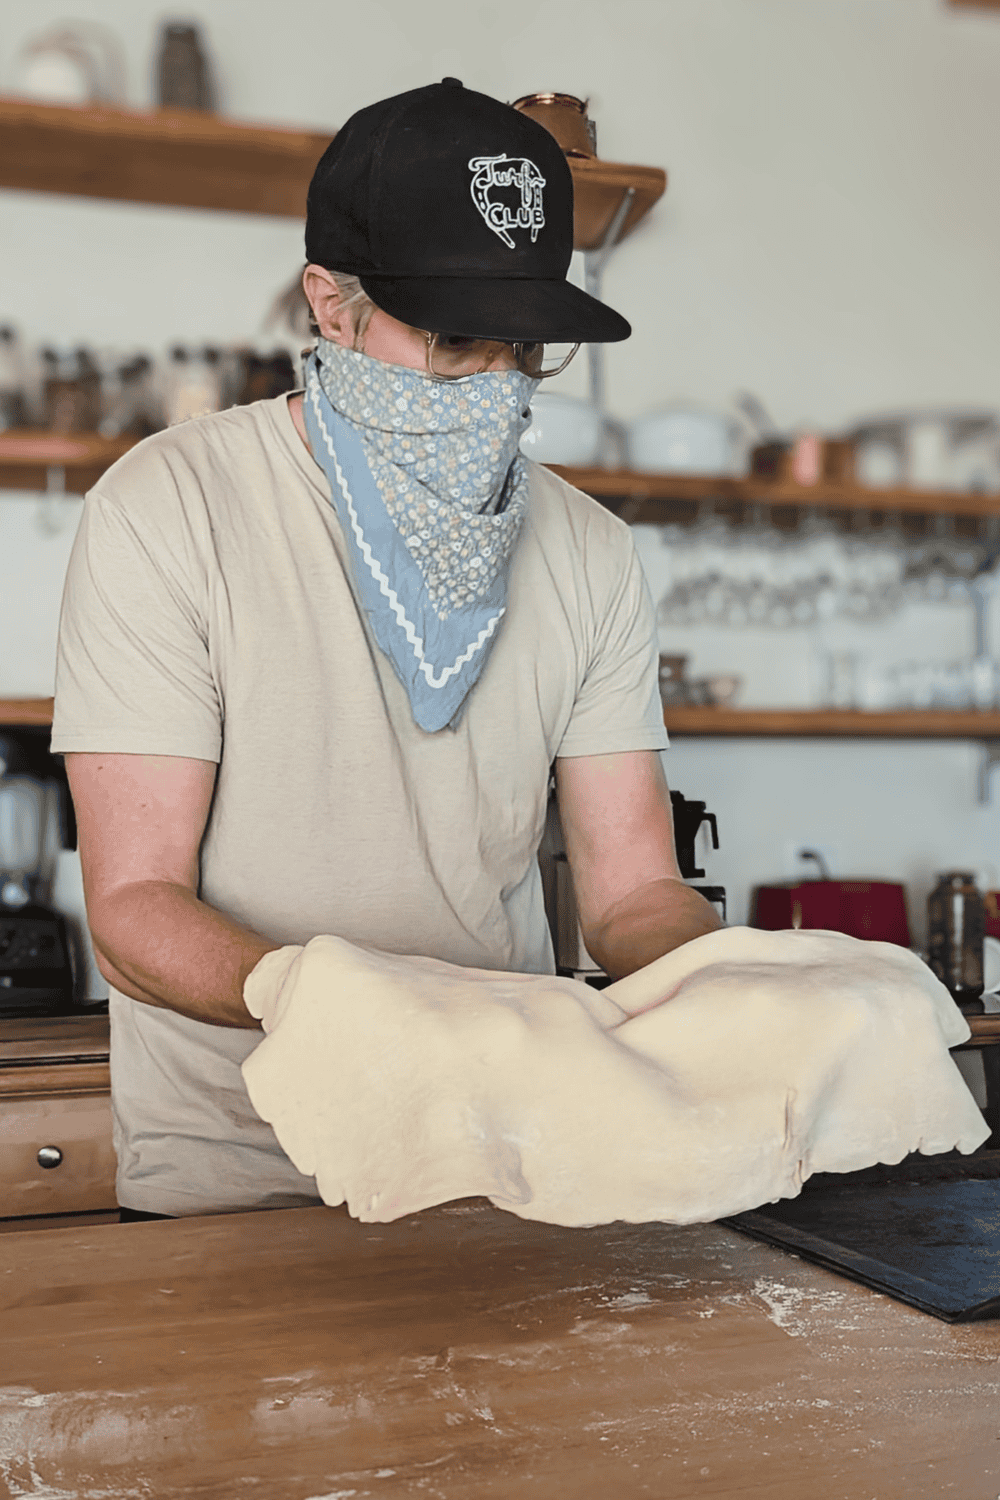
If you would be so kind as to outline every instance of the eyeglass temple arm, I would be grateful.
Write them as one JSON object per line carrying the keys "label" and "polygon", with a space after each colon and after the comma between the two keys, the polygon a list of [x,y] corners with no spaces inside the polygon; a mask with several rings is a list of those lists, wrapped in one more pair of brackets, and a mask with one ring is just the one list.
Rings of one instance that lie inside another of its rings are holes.
{"label": "eyeglass temple arm", "polygon": [[542,372],[536,378],[541,379],[550,378],[559,374],[566,368],[580,348],[581,344],[577,342],[556,369]]}

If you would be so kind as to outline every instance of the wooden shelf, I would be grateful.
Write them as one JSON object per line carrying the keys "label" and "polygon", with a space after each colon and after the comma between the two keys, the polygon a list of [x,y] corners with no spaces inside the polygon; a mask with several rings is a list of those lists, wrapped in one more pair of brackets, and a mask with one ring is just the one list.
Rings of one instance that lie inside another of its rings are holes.
{"label": "wooden shelf", "polygon": [[906,710],[872,711],[823,709],[742,709],[672,706],[664,709],[664,721],[669,733],[676,736],[745,737],[965,739],[1000,739],[1000,712],[983,712],[968,710]]}
{"label": "wooden shelf", "polygon": [[[242,122],[199,111],[168,109],[148,112],[106,107],[56,106],[25,99],[0,98],[0,187],[145,203],[304,218],[307,188],[317,162],[336,132],[332,129],[321,132]],[[575,248],[590,249],[600,244],[627,187],[636,193],[619,239],[629,234],[666,190],[666,174],[662,169],[572,158],[570,162],[575,188]]]}
{"label": "wooden shelf", "polygon": [[550,465],[553,471],[578,488],[606,504],[630,523],[663,524],[667,502],[713,500],[781,507],[816,507],[845,510],[892,511],[979,517],[1000,515],[1000,494],[902,489],[874,489],[855,484],[820,484],[805,486],[753,477],[709,476],[685,474],[649,474],[623,469]]}
{"label": "wooden shelf", "polygon": [[[664,721],[669,732],[676,737],[802,737],[950,739],[1000,739],[1000,713],[937,710],[868,712],[824,709],[736,709],[701,707],[669,707],[664,710]],[[47,725],[52,722],[53,698],[0,700],[0,726]]]}
{"label": "wooden shelf", "polygon": [[44,491],[48,486],[48,474],[51,469],[62,469],[63,487],[69,493],[84,494],[110,466],[134,445],[134,439],[107,439],[92,433],[60,434],[23,429],[0,432],[0,489]]}
{"label": "wooden shelf", "polygon": [[31,699],[27,698],[0,699],[0,728],[22,726],[51,726],[53,712],[54,700],[50,698]]}
{"label": "wooden shelf", "polygon": [[105,107],[57,106],[4,97],[0,101],[0,187],[154,204],[195,207],[304,218],[307,186],[317,162],[335,131],[316,132],[245,123],[198,111],[170,109],[148,112]]}
{"label": "wooden shelf", "polygon": [[[1000,494],[977,494],[947,491],[877,490],[855,485],[799,486],[754,478],[739,479],[728,476],[649,474],[626,470],[548,465],[553,471],[633,524],[662,524],[669,516],[669,507],[677,502],[694,502],[707,499],[749,505],[887,511],[979,517],[1000,515]],[[104,471],[135,444],[133,439],[107,439],[88,433],[59,435],[38,431],[22,430],[0,433],[0,489],[45,489],[48,468],[63,467],[66,490],[84,494]]]}
{"label": "wooden shelf", "polygon": [[574,184],[574,249],[579,250],[595,249],[600,246],[627,189],[634,188],[635,195],[618,237],[618,243],[629,234],[665,192],[667,181],[667,172],[659,168],[610,163],[597,159],[569,158]]}

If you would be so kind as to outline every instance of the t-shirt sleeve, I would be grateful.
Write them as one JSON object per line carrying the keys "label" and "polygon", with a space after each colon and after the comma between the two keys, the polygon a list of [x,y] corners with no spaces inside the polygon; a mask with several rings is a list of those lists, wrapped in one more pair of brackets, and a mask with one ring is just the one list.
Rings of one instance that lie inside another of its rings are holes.
{"label": "t-shirt sleeve", "polygon": [[195,563],[191,539],[168,483],[157,497],[145,492],[142,503],[133,508],[128,504],[128,486],[120,483],[121,494],[89,493],[72,552],[63,594],[58,641],[52,749],[57,752],[95,752],[173,755],[219,762],[222,742],[221,704],[209,653],[205,577]]}
{"label": "t-shirt sleeve", "polygon": [[572,757],[637,750],[663,750],[669,747],[658,683],[658,643],[654,613],[649,591],[631,535],[625,529],[618,530],[613,554],[602,559],[606,587],[601,592],[606,602],[596,615],[589,661],[568,724],[557,751],[557,757]]}

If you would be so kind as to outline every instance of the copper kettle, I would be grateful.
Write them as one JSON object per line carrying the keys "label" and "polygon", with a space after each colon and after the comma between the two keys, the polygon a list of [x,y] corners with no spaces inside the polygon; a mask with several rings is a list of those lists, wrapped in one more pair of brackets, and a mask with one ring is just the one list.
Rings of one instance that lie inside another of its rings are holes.
{"label": "copper kettle", "polygon": [[531,94],[515,100],[512,106],[544,126],[555,138],[567,156],[593,159],[596,155],[596,127],[587,114],[588,102],[570,94],[549,92]]}

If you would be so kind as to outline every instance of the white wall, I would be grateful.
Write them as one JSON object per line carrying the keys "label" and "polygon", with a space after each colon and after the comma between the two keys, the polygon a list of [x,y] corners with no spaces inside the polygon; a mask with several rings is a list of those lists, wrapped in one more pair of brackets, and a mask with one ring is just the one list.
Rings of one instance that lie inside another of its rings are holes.
{"label": "white wall", "polygon": [[[513,0],[502,6],[462,0],[369,0],[356,6],[320,0],[202,0],[195,12],[216,58],[222,107],[240,117],[332,128],[370,100],[450,74],[501,98],[549,87],[589,95],[604,158],[666,165],[671,178],[667,197],[608,265],[604,296],[634,322],[634,338],[608,352],[609,405],[626,419],[678,395],[718,404],[745,387],[762,397],[781,424],[838,427],[856,414],[911,404],[1000,405],[1000,303],[995,290],[1000,201],[995,189],[1000,17],[948,9],[942,0]],[[0,320],[15,320],[28,340],[160,348],[174,340],[258,338],[268,304],[301,262],[301,227],[289,221],[0,193]],[[974,805],[974,749],[961,745],[720,743],[679,741],[669,755],[671,781],[718,810],[724,847],[708,869],[733,889],[733,916],[742,920],[749,885],[782,874],[783,848],[800,834],[840,845],[844,872],[910,880],[919,904],[935,868],[996,858],[997,813]],[[0,496],[0,694],[50,692],[56,609],[72,526],[53,538],[38,531],[35,500]],[[8,85],[20,45],[69,13],[110,25],[126,47],[131,103],[148,105],[160,0],[9,0],[0,16],[0,87]],[[758,634],[701,630],[670,633],[662,648],[691,651],[694,670],[742,670],[751,702],[808,702],[809,639],[797,632]],[[864,649],[948,657],[967,650],[968,622],[960,610],[921,610],[867,634]],[[656,536],[638,538],[656,592]],[[583,361],[566,376],[565,389],[582,390]]]}
{"label": "white wall", "polygon": [[[782,423],[838,424],[856,412],[915,402],[1000,402],[1000,303],[993,293],[1000,213],[994,175],[1000,24],[990,14],[950,10],[942,0],[512,0],[501,6],[462,0],[387,0],[332,4],[327,0],[203,0],[194,8],[215,54],[224,107],[236,116],[331,127],[371,99],[454,72],[470,85],[508,99],[537,88],[563,88],[590,97],[603,157],[664,165],[670,173],[669,193],[642,229],[621,247],[607,273],[606,296],[635,322],[634,337],[609,353],[611,404],[626,418],[675,394],[723,401],[739,386],[758,391]],[[16,316],[29,335],[157,344],[181,336],[223,338],[255,332],[269,298],[299,259],[301,231],[287,222],[6,194],[0,195],[0,316]],[[131,102],[147,105],[160,0],[8,0],[0,17],[0,85],[9,80],[23,41],[68,14],[107,23],[127,48]]]}
{"label": "white wall", "polygon": [[84,502],[82,497],[61,497],[56,501],[0,490],[0,697],[50,696],[52,692],[59,607],[64,575]]}

